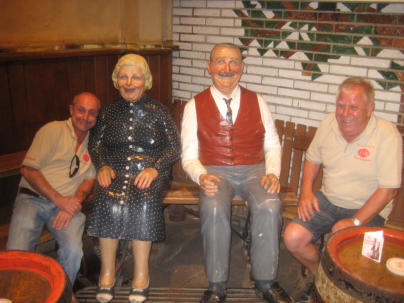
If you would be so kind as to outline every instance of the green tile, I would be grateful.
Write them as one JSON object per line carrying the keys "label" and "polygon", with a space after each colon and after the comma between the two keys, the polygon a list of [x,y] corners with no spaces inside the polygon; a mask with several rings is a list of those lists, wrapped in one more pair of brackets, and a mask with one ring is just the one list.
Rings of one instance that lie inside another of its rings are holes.
{"label": "green tile", "polygon": [[260,48],[267,48],[268,45],[272,42],[271,40],[263,39],[257,39],[258,44],[262,47]]}
{"label": "green tile", "polygon": [[334,45],[332,49],[335,54],[353,55],[359,55],[353,47],[349,47],[343,46]]}
{"label": "green tile", "polygon": [[[370,2],[366,3],[350,3],[350,4],[349,8],[353,11],[362,12],[366,12],[368,8],[372,8],[370,7],[375,3],[373,2]],[[352,5],[352,9],[351,7]]]}
{"label": "green tile", "polygon": [[[381,46],[381,42],[380,42],[379,38],[372,36],[369,37],[372,42],[374,46]],[[376,52],[377,54],[381,52],[384,49],[382,48],[378,48]],[[385,44],[382,46],[386,46]]]}
{"label": "green tile", "polygon": [[[283,3],[283,1],[258,1],[264,9],[276,10],[279,9],[285,9],[285,7]],[[298,7],[298,2],[289,1],[289,3],[292,3],[296,6],[294,7]]]}
{"label": "green tile", "polygon": [[256,4],[252,4],[251,1],[242,1],[244,9],[245,8],[255,8],[256,6]]}
{"label": "green tile", "polygon": [[262,10],[250,9],[248,11],[248,15],[252,18],[266,19],[266,17]]}
{"label": "green tile", "polygon": [[265,22],[265,28],[275,28],[280,24],[282,23],[280,21],[276,21],[268,20],[266,21]]}
{"label": "green tile", "polygon": [[264,56],[268,51],[268,49],[266,48],[257,48],[257,50],[260,55],[260,56]]}
{"label": "green tile", "polygon": [[[386,71],[378,71],[383,77],[386,80],[400,81],[399,80],[397,76],[394,72]],[[399,83],[397,83],[388,81],[378,80],[377,82],[386,89],[390,89],[399,85],[401,84]]]}
{"label": "green tile", "polygon": [[348,32],[348,30],[345,32],[355,33],[368,34],[372,34],[373,30],[373,26],[355,26],[350,30]]}
{"label": "green tile", "polygon": [[[315,54],[314,59],[314,61],[321,62],[328,62],[329,59],[338,59],[340,56],[328,54]],[[327,47],[330,48],[330,47],[331,46]]]}
{"label": "green tile", "polygon": [[390,68],[398,71],[404,71],[404,66],[402,66],[397,63],[393,61],[392,60]]}
{"label": "green tile", "polygon": [[242,44],[243,45],[247,45],[247,44],[250,40],[251,39],[240,37],[239,38],[239,39]]}

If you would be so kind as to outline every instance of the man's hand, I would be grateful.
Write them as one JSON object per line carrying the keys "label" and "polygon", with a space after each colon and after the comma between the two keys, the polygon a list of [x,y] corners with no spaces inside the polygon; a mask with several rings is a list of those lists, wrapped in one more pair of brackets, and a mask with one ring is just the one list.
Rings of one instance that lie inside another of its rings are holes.
{"label": "man's hand", "polygon": [[116,176],[114,171],[111,167],[107,166],[105,166],[98,170],[97,175],[97,179],[99,184],[103,187],[107,187],[111,184],[111,180],[115,178]]}
{"label": "man's hand", "polygon": [[339,230],[350,227],[354,226],[352,218],[344,218],[346,219],[342,219],[335,223],[331,230],[332,233],[334,233]]}
{"label": "man's hand", "polygon": [[266,175],[261,178],[261,184],[267,192],[274,193],[279,193],[280,191],[280,184],[279,180],[277,176],[271,173],[271,174]]}
{"label": "man's hand", "polygon": [[152,168],[147,168],[143,170],[136,176],[136,177],[133,184],[139,188],[140,189],[150,188],[149,187],[153,180],[157,178],[158,174],[158,172],[156,169]]}
{"label": "man's hand", "polygon": [[60,230],[64,227],[68,227],[69,224],[73,216],[67,212],[63,210],[60,209],[56,216],[55,217],[52,223],[52,225],[56,230]]}
{"label": "man's hand", "polygon": [[72,216],[74,216],[79,213],[82,207],[81,201],[82,203],[82,201],[75,197],[67,196],[60,196],[55,203],[58,208],[68,213]]}
{"label": "man's hand", "polygon": [[220,182],[220,178],[217,176],[213,174],[202,174],[201,176],[200,174],[199,180],[200,186],[205,193],[206,195],[210,196],[214,195],[217,191],[218,189],[218,185],[216,185]]}
{"label": "man's hand", "polygon": [[320,211],[318,204],[318,200],[316,196],[315,196],[313,192],[310,192],[306,193],[302,191],[298,204],[298,215],[301,220],[305,221],[310,219],[314,214],[314,210],[318,212]]}

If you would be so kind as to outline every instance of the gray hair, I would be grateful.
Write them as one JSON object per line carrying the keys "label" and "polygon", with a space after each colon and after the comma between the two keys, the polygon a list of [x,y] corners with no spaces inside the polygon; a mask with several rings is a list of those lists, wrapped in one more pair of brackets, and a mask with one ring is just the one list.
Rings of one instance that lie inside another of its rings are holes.
{"label": "gray hair", "polygon": [[230,43],[218,43],[220,44],[216,44],[212,49],[210,53],[210,60],[211,62],[213,58],[213,54],[216,49],[220,47],[224,47],[228,48],[235,49],[239,50],[241,56],[241,50],[237,45]]}
{"label": "gray hair", "polygon": [[345,88],[353,86],[359,86],[363,87],[367,99],[367,103],[369,104],[374,102],[375,93],[374,88],[370,81],[360,77],[350,77],[346,79],[340,84],[338,91],[338,96],[344,88]]}

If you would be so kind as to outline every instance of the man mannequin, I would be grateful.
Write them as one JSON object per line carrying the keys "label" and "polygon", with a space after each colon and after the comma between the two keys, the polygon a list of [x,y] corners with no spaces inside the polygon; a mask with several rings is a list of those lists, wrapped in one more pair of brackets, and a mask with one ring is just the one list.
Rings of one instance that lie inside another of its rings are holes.
{"label": "man mannequin", "polygon": [[231,201],[236,194],[246,200],[251,214],[251,231],[252,237],[251,254],[252,276],[261,295],[267,302],[277,302],[282,298],[286,303],[291,300],[275,281],[278,264],[279,238],[281,223],[281,202],[279,198],[280,185],[279,181],[281,149],[275,127],[267,105],[261,96],[238,86],[244,67],[240,50],[233,44],[218,44],[212,49],[210,59],[206,64],[213,81],[213,85],[188,102],[184,110],[182,125],[182,164],[185,170],[200,187],[200,212],[206,271],[209,287],[200,302],[224,302],[226,295],[226,285],[228,274],[231,230],[230,232]]}

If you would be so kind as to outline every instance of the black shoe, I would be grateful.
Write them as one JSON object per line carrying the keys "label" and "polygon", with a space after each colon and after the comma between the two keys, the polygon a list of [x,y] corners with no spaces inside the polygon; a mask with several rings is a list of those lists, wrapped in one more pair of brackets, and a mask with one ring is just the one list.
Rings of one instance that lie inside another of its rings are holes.
{"label": "black shoe", "polygon": [[314,285],[315,284],[310,284],[308,288],[299,293],[298,297],[297,295],[296,303],[310,303],[311,301],[311,293],[313,289]]}
{"label": "black shoe", "polygon": [[109,287],[98,286],[96,293],[96,301],[100,303],[106,303],[111,302],[114,296],[114,287],[113,285]]}
{"label": "black shoe", "polygon": [[200,303],[208,303],[221,302],[225,302],[226,294],[227,293],[220,293],[216,291],[210,290],[206,290],[208,291],[205,291],[201,299]]}
{"label": "black shoe", "polygon": [[270,303],[293,303],[293,300],[280,285],[276,282],[274,282],[269,289],[263,291],[257,288],[256,289],[257,296]]}
{"label": "black shoe", "polygon": [[135,288],[131,288],[129,295],[128,300],[129,303],[138,303],[143,302],[147,299],[149,291],[149,287],[142,289]]}

